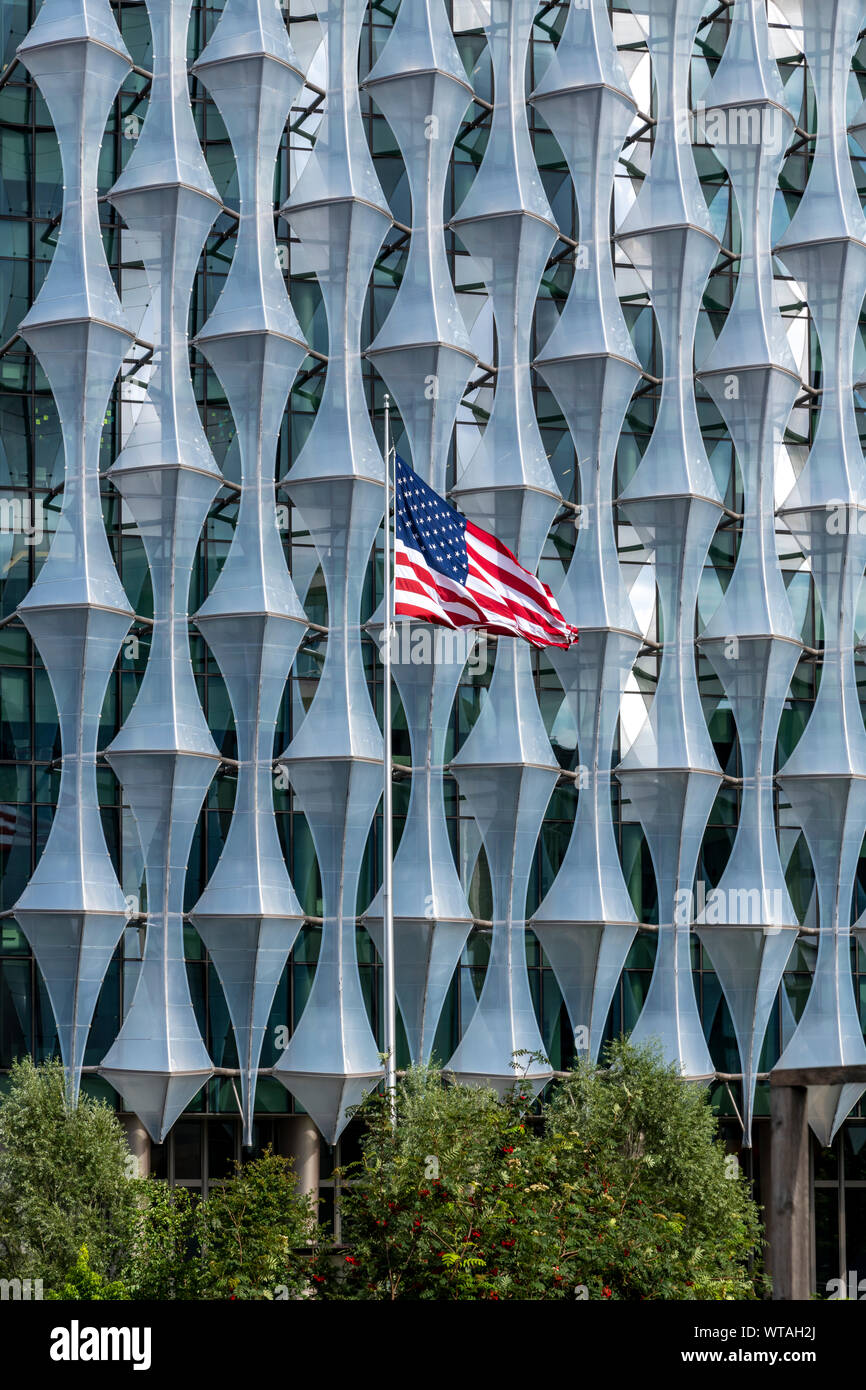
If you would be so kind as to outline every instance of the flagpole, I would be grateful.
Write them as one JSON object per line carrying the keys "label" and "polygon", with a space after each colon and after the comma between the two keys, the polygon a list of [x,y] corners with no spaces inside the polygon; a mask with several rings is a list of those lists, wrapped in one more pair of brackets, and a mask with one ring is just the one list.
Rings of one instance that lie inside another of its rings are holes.
{"label": "flagpole", "polygon": [[391,644],[394,627],[391,522],[392,453],[390,423],[390,396],[386,393],[384,397],[385,465],[384,588],[385,612],[384,673],[384,697],[383,720],[384,727],[383,866],[383,892],[384,1038],[387,1057],[385,1065],[385,1086],[391,1102],[392,1124],[396,1121],[396,1023],[393,889],[392,764]]}

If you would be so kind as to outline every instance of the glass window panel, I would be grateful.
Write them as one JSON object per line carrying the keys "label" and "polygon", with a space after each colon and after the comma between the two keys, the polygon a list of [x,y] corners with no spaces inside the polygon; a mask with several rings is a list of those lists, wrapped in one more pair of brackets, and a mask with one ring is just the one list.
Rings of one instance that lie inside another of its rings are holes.
{"label": "glass window panel", "polygon": [[30,180],[31,164],[29,132],[4,127],[0,127],[0,213],[26,216],[30,214]]}
{"label": "glass window panel", "polygon": [[[4,488],[29,486],[30,470],[29,459],[31,436],[30,404],[27,396],[3,390],[0,394],[0,439],[2,446],[0,453],[0,483]],[[16,384],[9,377],[20,371],[20,366],[3,358],[2,363],[2,382],[4,386]]]}
{"label": "glass window panel", "polygon": [[202,1180],[202,1120],[179,1120],[173,1128],[174,1158],[174,1177],[179,1180]]}
{"label": "glass window panel", "polygon": [[38,217],[54,218],[62,209],[62,170],[59,147],[56,135],[53,129],[37,131],[34,136],[34,150],[35,180],[33,213]]}
{"label": "glass window panel", "polygon": [[255,1110],[270,1113],[284,1114],[292,1109],[292,1100],[289,1094],[281,1084],[273,1078],[267,1077],[260,1077],[257,1083],[255,1095]]}
{"label": "glass window panel", "polygon": [[98,998],[88,1038],[84,1061],[85,1065],[98,1065],[109,1049],[120,1028],[120,963],[116,956],[109,964]]}
{"label": "glass window panel", "polygon": [[52,1057],[59,1057],[59,1047],[54,1017],[47,990],[41,975],[37,972],[37,986],[35,1000],[35,1040],[34,1057],[37,1063]]}
{"label": "glass window panel", "polygon": [[37,669],[34,673],[34,756],[41,760],[50,761],[60,756],[61,752],[60,732],[55,701],[47,673]]}
{"label": "glass window panel", "polygon": [[[866,1181],[866,1122],[849,1121],[843,1128],[844,1162],[846,1182],[855,1181]],[[862,1271],[866,1277],[866,1263]]]}
{"label": "glass window panel", "polygon": [[8,1068],[15,1059],[23,1056],[31,1050],[33,1021],[32,1012],[31,966],[28,960],[2,958],[0,962],[0,1066]]}
{"label": "glass window panel", "polygon": [[840,1276],[840,1261],[838,1215],[838,1192],[836,1188],[830,1188],[816,1188],[815,1193],[815,1240],[816,1262],[816,1291],[820,1294],[824,1294],[829,1280]]}
{"label": "glass window panel", "polygon": [[0,757],[7,759],[29,758],[31,754],[30,739],[30,707],[31,675],[28,670],[3,669],[0,673]]}
{"label": "glass window panel", "polygon": [[231,1176],[234,1168],[236,1124],[231,1120],[212,1120],[207,1123],[208,1147],[208,1181],[214,1182]]}

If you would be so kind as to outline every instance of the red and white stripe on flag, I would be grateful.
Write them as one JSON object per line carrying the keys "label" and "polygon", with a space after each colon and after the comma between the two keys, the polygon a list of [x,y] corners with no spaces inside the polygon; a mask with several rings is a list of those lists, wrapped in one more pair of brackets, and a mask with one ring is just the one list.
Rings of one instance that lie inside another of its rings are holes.
{"label": "red and white stripe on flag", "polygon": [[548,586],[520,565],[513,553],[491,534],[467,520],[465,534],[468,562],[467,579],[462,584],[428,565],[423,554],[397,537],[395,548],[395,617],[405,616],[453,628],[477,626],[499,634],[517,636],[540,648],[551,646],[567,648],[578,640],[578,629],[566,621]]}
{"label": "red and white stripe on flag", "polygon": [[18,825],[17,810],[12,806],[5,805],[0,807],[0,849],[11,847],[15,840]]}

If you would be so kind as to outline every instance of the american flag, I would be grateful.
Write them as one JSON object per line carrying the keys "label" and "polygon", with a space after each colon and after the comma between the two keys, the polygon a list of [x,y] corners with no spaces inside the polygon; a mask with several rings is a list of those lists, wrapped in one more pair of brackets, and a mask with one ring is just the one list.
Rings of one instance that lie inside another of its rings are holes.
{"label": "american flag", "polygon": [[578,640],[578,629],[566,622],[548,586],[519,564],[513,553],[491,534],[479,528],[439,496],[400,457],[396,456],[395,521],[395,616],[406,616],[451,628],[482,627],[496,633],[521,637],[537,647],[568,647]]}

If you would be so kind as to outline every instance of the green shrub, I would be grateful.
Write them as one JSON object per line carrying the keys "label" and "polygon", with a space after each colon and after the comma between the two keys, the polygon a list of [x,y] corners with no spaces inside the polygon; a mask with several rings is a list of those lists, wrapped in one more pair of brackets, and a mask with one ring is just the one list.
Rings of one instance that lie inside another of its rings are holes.
{"label": "green shrub", "polygon": [[685,1082],[653,1052],[622,1041],[608,1048],[602,1066],[584,1062],[554,1086],[543,1104],[517,1084],[503,1101],[491,1089],[452,1083],[435,1068],[412,1068],[398,1085],[396,1128],[388,1099],[373,1093],[358,1110],[363,1126],[360,1160],[343,1170],[341,1190],[342,1251],[318,1243],[314,1202],[298,1192],[291,1161],[268,1152],[242,1165],[204,1200],[154,1179],[131,1179],[125,1136],[112,1110],[84,1096],[69,1108],[60,1064],[16,1063],[0,1113],[0,1277],[42,1279],[48,1297],[66,1299],[286,1299],[312,1295],[332,1300],[623,1299],[751,1299],[762,1294],[760,1218],[747,1181],[720,1142],[706,1087]]}
{"label": "green shrub", "polygon": [[308,1287],[309,1257],[304,1248],[313,1240],[316,1227],[313,1200],[297,1191],[297,1180],[291,1160],[274,1154],[269,1147],[260,1159],[236,1165],[234,1175],[220,1188],[213,1189],[197,1213],[197,1232],[201,1247],[201,1297],[212,1299],[262,1300],[301,1297]]}
{"label": "green shrub", "polygon": [[70,1271],[62,1285],[55,1291],[49,1291],[46,1296],[48,1300],[72,1300],[109,1301],[128,1300],[131,1295],[122,1281],[108,1281],[90,1268],[88,1248],[85,1244],[81,1249],[74,1269]]}
{"label": "green shrub", "polygon": [[201,1263],[199,1257],[196,1206],[189,1190],[181,1186],[171,1187],[163,1181],[151,1177],[137,1181],[138,1209],[123,1276],[134,1298],[149,1300],[190,1300],[201,1296]]}
{"label": "green shrub", "polygon": [[0,1105],[0,1277],[41,1278],[47,1291],[64,1287],[67,1276],[77,1268],[82,1246],[87,1246],[89,1267],[99,1278],[113,1279],[128,1245],[135,1211],[135,1188],[128,1175],[128,1151],[124,1131],[113,1111],[104,1103],[81,1094],[75,1107],[68,1104],[63,1066],[55,1060],[36,1067],[28,1057],[12,1065],[9,1090]]}
{"label": "green shrub", "polygon": [[686,1083],[653,1053],[621,1042],[609,1048],[602,1067],[584,1062],[556,1087],[549,1102],[539,1107],[517,1086],[503,1102],[485,1088],[446,1083],[434,1068],[411,1070],[398,1088],[396,1130],[385,1098],[369,1096],[359,1111],[365,1122],[361,1160],[347,1168],[341,1201],[343,1237],[349,1247],[337,1263],[320,1251],[312,1279],[320,1297],[338,1299],[749,1299],[763,1288],[752,1267],[760,1248],[760,1222],[748,1185],[719,1142],[706,1088]]}

